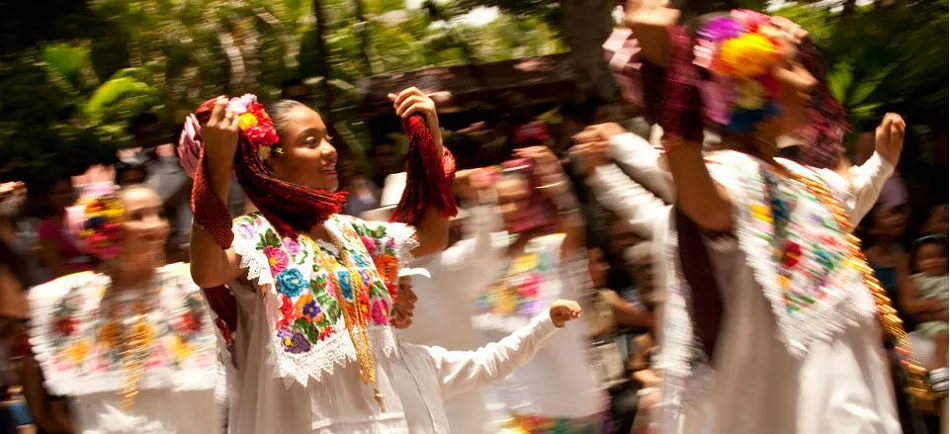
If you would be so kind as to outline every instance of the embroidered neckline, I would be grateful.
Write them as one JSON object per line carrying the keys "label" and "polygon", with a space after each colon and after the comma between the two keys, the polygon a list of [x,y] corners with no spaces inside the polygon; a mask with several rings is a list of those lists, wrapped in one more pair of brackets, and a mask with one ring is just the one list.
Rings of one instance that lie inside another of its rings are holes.
{"label": "embroidered neckline", "polygon": [[118,392],[129,386],[127,373],[122,364],[120,337],[129,304],[147,302],[146,315],[139,323],[148,349],[141,377],[134,379],[138,389],[209,390],[217,385],[217,339],[209,311],[201,298],[200,292],[191,282],[187,264],[174,264],[162,268],[156,277],[157,289],[153,297],[139,298],[113,304],[107,298],[106,289],[110,283],[108,276],[89,272],[68,276],[30,290],[35,319],[30,334],[30,342],[46,377],[47,385],[54,394],[76,396],[104,392]]}
{"label": "embroidered neckline", "polygon": [[[268,327],[267,356],[275,377],[282,378],[288,386],[294,382],[305,386],[310,378],[320,381],[323,375],[332,373],[336,367],[360,360],[347,330],[345,309],[358,309],[363,318],[369,348],[374,358],[389,357],[396,349],[395,336],[389,324],[398,271],[402,263],[411,259],[410,252],[416,245],[411,227],[400,224],[364,222],[358,219],[339,215],[333,216],[323,225],[333,238],[341,242],[331,250],[301,237],[281,239],[271,225],[257,212],[235,220],[235,240],[232,247],[242,259],[242,265],[264,300],[263,307]],[[343,266],[326,271],[315,259],[322,254],[331,255],[338,264],[342,260],[352,262],[354,270],[340,281],[337,271],[347,271]],[[337,293],[352,293],[355,303],[341,303]],[[329,273],[335,273],[336,279],[330,278]]]}

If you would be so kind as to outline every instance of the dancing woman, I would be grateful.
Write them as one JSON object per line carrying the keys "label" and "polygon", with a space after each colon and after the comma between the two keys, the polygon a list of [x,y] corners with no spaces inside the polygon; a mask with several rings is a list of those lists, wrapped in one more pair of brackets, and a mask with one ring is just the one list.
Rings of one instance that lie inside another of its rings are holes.
{"label": "dancing woman", "polygon": [[[507,235],[498,245],[506,253],[498,263],[493,282],[479,295],[474,325],[492,339],[498,339],[526,323],[548,303],[559,297],[591,301],[595,293],[588,272],[583,222],[569,181],[562,170],[560,161],[546,147],[531,147],[516,150],[517,158],[495,182],[500,211]],[[518,432],[541,433],[608,433],[607,398],[588,362],[590,328],[575,327],[554,338],[545,350],[499,385],[498,395],[508,411]]]}
{"label": "dancing woman", "polygon": [[[413,224],[367,222],[339,214],[345,196],[338,192],[337,154],[321,115],[300,103],[284,99],[265,109],[253,96],[207,101],[187,120],[179,150],[187,169],[195,173],[194,191],[195,221],[191,242],[192,275],[203,289],[227,285],[236,303],[233,311],[215,310],[234,327],[234,379],[229,424],[232,433],[408,432],[412,416],[428,421],[426,400],[434,398],[406,388],[413,385],[393,373],[404,371],[390,320],[401,313],[392,309],[399,268],[410,260],[443,249],[448,239],[448,218],[456,212],[450,185],[455,163],[448,152],[444,153],[434,102],[419,90],[411,88],[391,97],[410,138],[407,188],[393,218]],[[234,174],[257,211],[232,220],[223,205]]]}
{"label": "dancing woman", "polygon": [[[727,433],[901,432],[880,347],[880,324],[895,345],[906,350],[906,335],[869,267],[852,232],[854,224],[868,211],[882,184],[900,156],[905,123],[897,115],[888,115],[878,130],[877,153],[861,170],[874,176],[845,179],[830,170],[815,167],[836,167],[844,121],[839,106],[824,87],[814,50],[801,28],[785,20],[743,10],[699,19],[695,41],[676,22],[680,12],[660,2],[636,0],[627,5],[626,21],[639,47],[642,77],[637,77],[647,111],[665,129],[664,151],[677,196],[670,226],[676,229],[668,239],[667,290],[661,348],[664,380],[663,428],[665,433]],[[811,167],[776,158],[778,137],[803,130],[813,133],[806,154]],[[725,150],[704,155],[701,144],[704,124],[721,130]],[[909,363],[912,373],[919,373],[919,367]]]}
{"label": "dancing woman", "polygon": [[69,231],[83,250],[95,256],[101,263],[96,271],[68,275],[30,290],[29,297],[32,312],[30,342],[33,355],[41,367],[49,392],[73,400],[73,432],[92,434],[106,433],[185,434],[221,432],[220,401],[224,377],[219,375],[218,342],[210,312],[198,287],[194,285],[185,264],[163,265],[163,254],[169,228],[159,196],[149,188],[139,185],[120,189],[110,184],[95,184],[86,188],[77,205],[68,209]]}

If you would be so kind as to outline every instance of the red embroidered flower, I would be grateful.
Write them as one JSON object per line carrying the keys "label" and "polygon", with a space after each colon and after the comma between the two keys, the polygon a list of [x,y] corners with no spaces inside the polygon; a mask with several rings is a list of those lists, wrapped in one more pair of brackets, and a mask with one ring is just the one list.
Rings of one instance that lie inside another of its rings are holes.
{"label": "red embroidered flower", "polygon": [[283,294],[281,295],[282,303],[280,309],[282,315],[282,319],[278,321],[274,328],[278,329],[283,328],[287,328],[289,323],[294,317],[295,310],[294,305],[290,298]]}
{"label": "red embroidered flower", "polygon": [[182,328],[187,331],[192,332],[199,330],[201,326],[201,321],[194,312],[189,311],[182,314],[180,319]]}
{"label": "red embroidered flower", "polygon": [[802,247],[797,243],[793,241],[787,241],[786,248],[784,256],[783,265],[788,268],[796,266],[799,262],[802,255]]}
{"label": "red embroidered flower", "polygon": [[63,335],[68,337],[72,335],[75,330],[75,321],[70,317],[65,317],[58,319],[55,323],[55,328],[63,334]]}

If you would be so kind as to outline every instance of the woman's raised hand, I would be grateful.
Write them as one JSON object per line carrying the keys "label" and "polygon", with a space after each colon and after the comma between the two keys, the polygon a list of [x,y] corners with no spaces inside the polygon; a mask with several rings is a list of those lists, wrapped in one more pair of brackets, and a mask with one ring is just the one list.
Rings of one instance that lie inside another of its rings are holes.
{"label": "woman's raised hand", "polygon": [[202,126],[201,134],[209,171],[216,178],[230,179],[234,157],[237,147],[239,134],[238,123],[238,116],[227,109],[228,101],[226,97],[219,97],[213,108],[208,122]]}
{"label": "woman's raised hand", "polygon": [[875,132],[875,144],[876,152],[885,160],[891,164],[896,166],[900,158],[903,147],[906,130],[906,124],[900,115],[893,113],[887,113]]}
{"label": "woman's raised hand", "polygon": [[626,26],[631,29],[642,49],[643,56],[652,63],[664,67],[666,63],[666,54],[669,44],[669,36],[667,32],[667,28],[677,23],[680,17],[680,11],[671,5],[668,0],[628,0],[625,9],[624,21]]}
{"label": "woman's raised hand", "polygon": [[387,96],[393,102],[395,111],[398,116],[404,119],[414,114],[419,114],[423,115],[427,126],[434,139],[438,149],[442,150],[442,140],[440,127],[435,102],[433,98],[415,87],[411,87],[396,94],[391,93]]}

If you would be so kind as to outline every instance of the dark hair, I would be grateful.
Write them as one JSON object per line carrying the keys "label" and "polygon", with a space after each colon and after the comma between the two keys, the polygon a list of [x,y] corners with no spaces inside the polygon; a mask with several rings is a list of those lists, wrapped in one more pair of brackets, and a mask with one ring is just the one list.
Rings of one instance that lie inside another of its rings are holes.
{"label": "dark hair", "polygon": [[920,272],[917,268],[917,261],[920,249],[927,245],[936,245],[941,248],[944,256],[946,256],[948,251],[950,251],[950,245],[948,245],[948,241],[945,237],[937,235],[928,235],[915,240],[913,244],[913,250],[910,255],[910,266],[912,272]]}
{"label": "dark hair", "polygon": [[134,133],[138,132],[140,128],[149,125],[159,124],[160,122],[158,116],[153,113],[149,112],[143,112],[132,119],[130,123],[130,130]]}
{"label": "dark hair", "polygon": [[[339,212],[345,199],[345,193],[312,189],[273,177],[272,171],[259,157],[255,146],[242,134],[240,138],[235,156],[234,166],[238,181],[247,197],[282,236],[308,232],[317,224],[331,214]],[[293,108],[306,106],[298,102],[290,100],[281,100],[269,105],[266,110],[273,121],[279,136],[282,131],[286,129],[288,119],[285,115]],[[201,104],[195,114],[199,122],[206,123],[217,100],[211,99]],[[226,213],[226,209],[216,209],[207,215]]]}
{"label": "dark hair", "polygon": [[[146,167],[144,163],[132,162],[126,162],[120,161],[114,165],[115,169],[115,179],[117,184],[122,185],[121,181],[124,175],[137,171],[142,173],[142,180],[144,181],[148,175]],[[140,183],[130,184],[133,185]]]}

